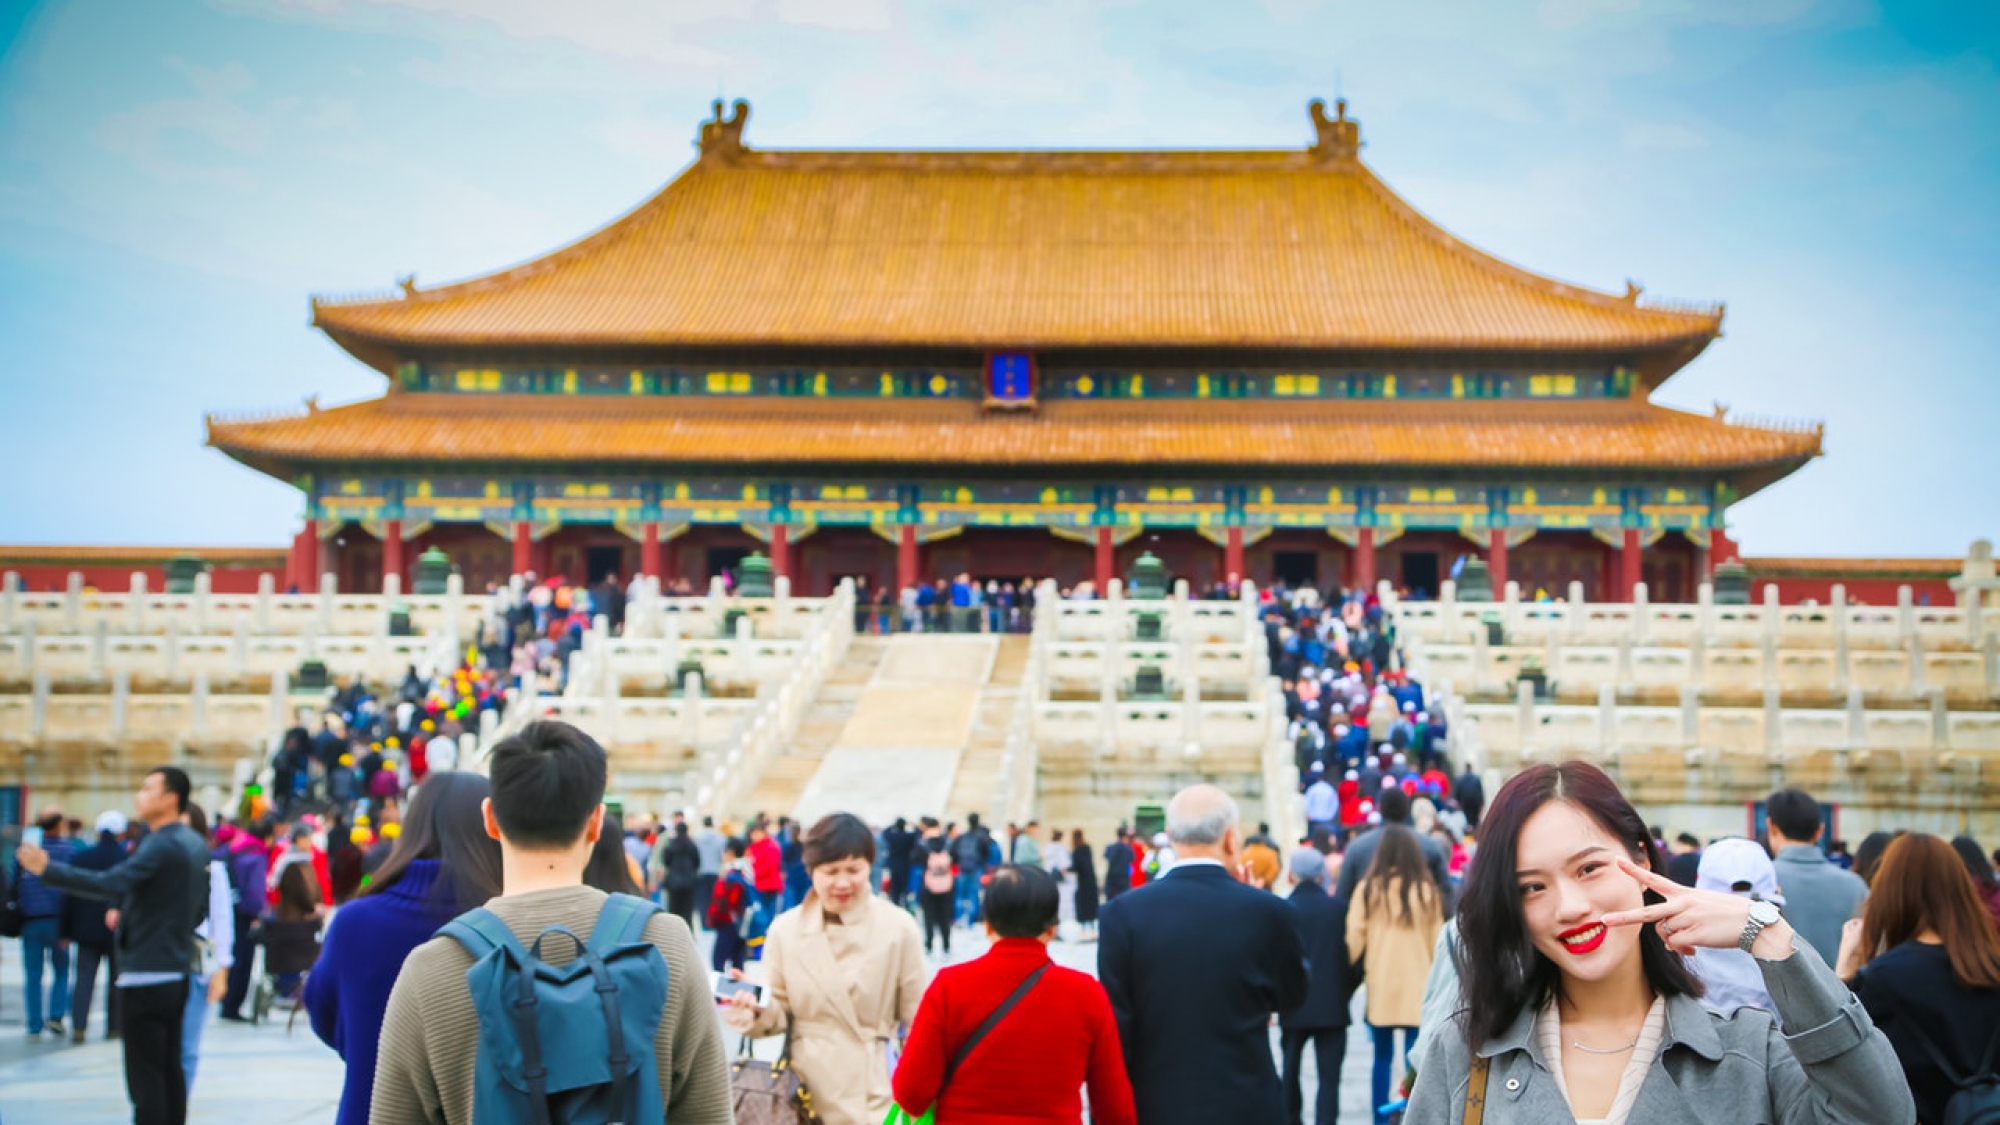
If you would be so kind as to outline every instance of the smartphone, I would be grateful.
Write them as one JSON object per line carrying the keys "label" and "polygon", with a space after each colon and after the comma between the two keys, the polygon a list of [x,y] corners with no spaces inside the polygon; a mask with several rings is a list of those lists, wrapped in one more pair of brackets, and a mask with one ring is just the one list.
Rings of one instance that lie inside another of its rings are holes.
{"label": "smartphone", "polygon": [[22,844],[33,846],[39,848],[44,844],[44,830],[39,826],[32,826],[23,827],[21,839]]}
{"label": "smartphone", "polygon": [[737,980],[719,972],[713,975],[714,992],[718,1004],[726,1004],[732,996],[738,993],[747,993],[753,1001],[762,1006],[764,999],[762,986],[746,980]]}

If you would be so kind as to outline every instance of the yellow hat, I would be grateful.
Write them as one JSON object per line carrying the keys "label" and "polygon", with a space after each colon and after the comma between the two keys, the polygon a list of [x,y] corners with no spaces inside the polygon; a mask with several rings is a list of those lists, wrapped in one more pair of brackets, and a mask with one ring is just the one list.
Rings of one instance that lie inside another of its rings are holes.
{"label": "yellow hat", "polygon": [[400,747],[400,742],[398,738],[394,737],[391,737],[386,740],[386,744],[388,748],[393,749]]}
{"label": "yellow hat", "polygon": [[368,829],[364,827],[357,826],[350,831],[350,842],[359,846],[366,846],[373,842],[372,835]]}
{"label": "yellow hat", "polygon": [[427,732],[435,730],[435,722],[429,719],[424,719],[421,724],[421,729]]}
{"label": "yellow hat", "polygon": [[338,758],[338,763],[343,766],[351,766],[355,763],[351,753],[344,753]]}
{"label": "yellow hat", "polygon": [[382,826],[380,830],[381,838],[388,840],[393,840],[398,838],[400,834],[400,825],[395,822],[390,822]]}

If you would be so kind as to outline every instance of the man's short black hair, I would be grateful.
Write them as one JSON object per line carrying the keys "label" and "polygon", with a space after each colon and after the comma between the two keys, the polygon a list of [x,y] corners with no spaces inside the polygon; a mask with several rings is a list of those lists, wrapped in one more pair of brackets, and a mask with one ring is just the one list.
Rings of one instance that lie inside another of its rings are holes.
{"label": "man's short black hair", "polygon": [[1405,823],[1411,819],[1411,801],[1409,795],[1399,787],[1392,787],[1383,790],[1379,800],[1379,809],[1384,823]]}
{"label": "man's short black hair", "polygon": [[858,817],[847,813],[833,813],[822,818],[807,831],[802,841],[802,860],[808,871],[823,865],[856,858],[863,859],[872,865],[876,852],[874,836]]}
{"label": "man's short black hair", "polygon": [[985,891],[985,917],[996,935],[1003,938],[1037,938],[1058,922],[1059,894],[1056,884],[1049,874],[1041,868],[1009,864],[996,868]]}
{"label": "man's short black hair", "polygon": [[1767,815],[1770,823],[1788,839],[1802,843],[1809,843],[1815,840],[1822,827],[1820,808],[1815,800],[1800,788],[1787,788],[1771,794],[1767,801]]}
{"label": "man's short black hair", "polygon": [[1677,842],[1688,847],[1699,849],[1703,846],[1700,839],[1691,833],[1683,832],[1676,837]]}
{"label": "man's short black hair", "polygon": [[607,758],[602,746],[579,728],[558,720],[535,721],[493,746],[489,768],[492,810],[503,835],[513,845],[533,849],[563,848],[575,844],[587,827],[591,814],[602,802],[607,780]]}
{"label": "man's short black hair", "polygon": [[150,770],[149,775],[160,775],[165,789],[177,799],[177,812],[185,813],[190,802],[192,789],[190,776],[183,770],[173,766],[159,766]]}

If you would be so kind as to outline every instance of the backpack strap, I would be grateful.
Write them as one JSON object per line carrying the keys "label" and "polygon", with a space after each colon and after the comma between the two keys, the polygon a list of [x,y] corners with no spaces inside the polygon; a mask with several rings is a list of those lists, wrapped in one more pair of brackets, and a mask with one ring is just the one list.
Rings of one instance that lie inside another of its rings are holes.
{"label": "backpack strap", "polygon": [[1051,967],[1051,963],[1044,963],[1028,975],[957,1050],[945,1069],[943,1079],[940,1085],[940,1097],[944,1087],[948,1086],[954,1074],[972,1052],[1013,1008],[1027,995]]}
{"label": "backpack strap", "polygon": [[[1952,1085],[1956,1089],[1962,1090],[1970,1085],[1971,1081],[1946,1058],[1932,1040],[1920,1027],[1920,1021],[1912,1019],[1898,1021],[1898,1025],[1911,1035],[1930,1060]],[[1989,1043],[1979,1073],[1988,1073],[1994,1056],[1994,1045]],[[1995,1043],[2000,1045],[2000,1038],[1996,1038]]]}
{"label": "backpack strap", "polygon": [[620,946],[642,941],[645,929],[653,915],[660,912],[659,907],[650,901],[626,894],[613,894],[607,897],[592,931],[589,947],[601,954],[607,953]]}
{"label": "backpack strap", "polygon": [[538,1031],[536,981],[532,965],[535,959],[521,944],[510,928],[493,913],[483,907],[467,912],[441,928],[438,934],[455,939],[477,960],[496,950],[513,966],[518,983],[516,995],[505,1004],[515,1026],[517,1044],[522,1054],[523,1078],[528,1086],[529,1125],[550,1125],[546,1086],[547,1070],[543,1063]]}

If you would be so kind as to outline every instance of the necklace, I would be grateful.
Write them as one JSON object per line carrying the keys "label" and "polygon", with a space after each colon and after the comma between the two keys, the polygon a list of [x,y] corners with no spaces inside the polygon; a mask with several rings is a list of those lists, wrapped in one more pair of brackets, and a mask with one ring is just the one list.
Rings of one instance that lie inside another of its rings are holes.
{"label": "necklace", "polygon": [[1636,1037],[1632,1042],[1618,1048],[1604,1049],[1595,1048],[1587,1046],[1578,1041],[1572,1040],[1572,1047],[1583,1052],[1599,1055],[1615,1055],[1629,1051],[1636,1047],[1638,1040]]}

